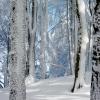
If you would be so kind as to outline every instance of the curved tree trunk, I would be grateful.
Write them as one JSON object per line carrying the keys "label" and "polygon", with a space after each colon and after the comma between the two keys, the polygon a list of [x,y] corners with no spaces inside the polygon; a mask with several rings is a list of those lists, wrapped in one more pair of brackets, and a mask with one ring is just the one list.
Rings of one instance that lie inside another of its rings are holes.
{"label": "curved tree trunk", "polygon": [[84,85],[84,80],[85,68],[86,62],[86,58],[85,54],[86,56],[87,45],[89,41],[87,27],[86,17],[85,13],[86,15],[85,11],[86,7],[85,9],[85,4],[84,0],[78,0],[79,9],[80,15],[80,20],[81,18],[80,22],[81,20],[81,25],[82,29],[81,27],[82,35],[82,41],[81,48],[80,61],[80,67],[79,76],[79,80],[81,85]]}
{"label": "curved tree trunk", "polygon": [[79,17],[80,22],[80,26],[81,30],[80,28],[81,36],[82,36],[81,39],[82,39],[80,43],[79,50],[77,52],[76,60],[75,69],[76,73],[75,71],[75,76],[74,85],[72,89],[72,92],[74,92],[74,90],[78,88],[83,87],[84,83],[84,79],[85,69],[86,62],[86,58],[85,54],[86,56],[87,45],[89,40],[88,37],[87,25],[86,21],[85,8],[85,4],[84,0],[77,0],[78,7]]}

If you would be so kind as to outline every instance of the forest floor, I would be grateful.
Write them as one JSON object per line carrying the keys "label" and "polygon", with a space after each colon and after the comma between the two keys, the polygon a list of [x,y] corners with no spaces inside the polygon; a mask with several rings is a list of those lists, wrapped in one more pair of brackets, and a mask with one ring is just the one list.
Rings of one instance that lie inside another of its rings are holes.
{"label": "forest floor", "polygon": [[[81,89],[76,91],[75,93],[71,93],[70,91],[73,84],[72,85],[73,81],[73,77],[71,76],[67,77],[69,76],[66,77],[64,77],[49,79],[40,81],[33,84],[28,85],[27,88],[27,100],[89,100],[90,96],[90,87],[89,82],[90,84],[89,80],[91,79],[87,79],[87,83],[89,84],[85,85],[85,87]],[[8,94],[9,96],[8,89],[1,89],[0,92],[0,100],[8,100]]]}

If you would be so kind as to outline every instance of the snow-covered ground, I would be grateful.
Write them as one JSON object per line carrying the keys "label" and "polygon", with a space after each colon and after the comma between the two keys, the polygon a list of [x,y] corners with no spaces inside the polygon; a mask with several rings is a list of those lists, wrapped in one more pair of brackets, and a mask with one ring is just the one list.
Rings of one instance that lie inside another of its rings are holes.
{"label": "snow-covered ground", "polygon": [[[90,88],[88,84],[86,85],[85,86],[85,87],[80,90],[76,91],[75,93],[71,93],[70,90],[72,86],[73,81],[73,77],[62,77],[58,78],[50,79],[40,81],[35,83],[28,86],[27,87],[27,100],[89,100],[90,93],[88,92],[90,92]],[[0,100],[8,100],[9,97],[7,96],[9,95],[7,89],[1,89],[0,92]]]}

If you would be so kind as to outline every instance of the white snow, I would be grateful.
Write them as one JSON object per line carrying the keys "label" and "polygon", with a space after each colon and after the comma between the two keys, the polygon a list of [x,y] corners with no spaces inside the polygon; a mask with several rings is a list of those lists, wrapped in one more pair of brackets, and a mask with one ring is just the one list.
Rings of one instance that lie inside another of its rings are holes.
{"label": "white snow", "polygon": [[[51,79],[44,80],[37,82],[33,84],[28,85],[27,88],[27,100],[89,100],[90,96],[90,89],[89,84],[85,85],[85,87],[81,89],[76,91],[75,93],[71,93],[70,90],[72,86],[73,81],[73,77],[69,76],[71,77],[63,77]],[[8,100],[9,97],[7,96],[9,96],[8,89],[1,89],[0,92],[0,100]]]}

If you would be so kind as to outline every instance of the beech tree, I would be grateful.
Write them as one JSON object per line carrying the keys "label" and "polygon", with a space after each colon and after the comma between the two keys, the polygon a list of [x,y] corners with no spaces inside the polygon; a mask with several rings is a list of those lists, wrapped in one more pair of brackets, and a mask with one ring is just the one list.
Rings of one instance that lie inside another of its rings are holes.
{"label": "beech tree", "polygon": [[10,89],[9,100],[26,100],[26,96],[25,79],[25,68],[26,60],[25,43],[26,27],[26,0],[10,0],[11,8],[10,6],[11,16],[10,30],[9,41],[10,46],[9,53],[9,66],[10,82]]}

